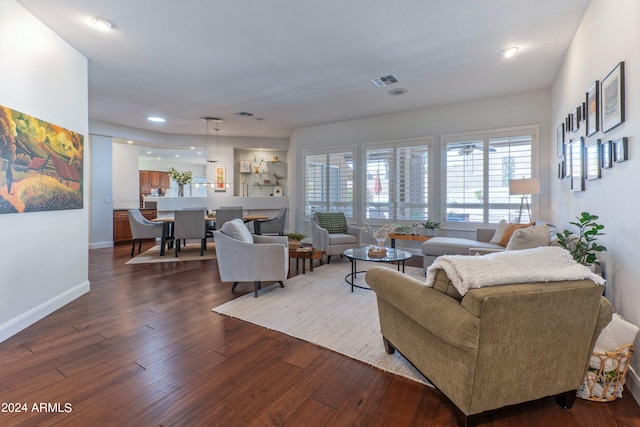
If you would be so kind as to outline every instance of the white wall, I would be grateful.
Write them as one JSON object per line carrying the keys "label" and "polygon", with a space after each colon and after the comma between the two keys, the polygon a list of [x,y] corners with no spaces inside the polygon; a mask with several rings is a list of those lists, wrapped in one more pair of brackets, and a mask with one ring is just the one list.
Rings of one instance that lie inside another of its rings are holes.
{"label": "white wall", "polygon": [[[586,140],[613,140],[624,136],[629,138],[629,161],[614,164],[613,168],[602,171],[602,180],[586,181],[586,192],[571,192],[568,180],[552,179],[550,190],[552,221],[561,228],[571,228],[568,222],[585,210],[600,216],[599,222],[605,225],[605,235],[600,240],[609,250],[601,256],[608,284],[606,293],[618,313],[634,324],[640,325],[640,253],[638,249],[640,198],[636,186],[640,179],[640,120],[638,116],[640,109],[640,28],[637,21],[640,16],[640,2],[636,0],[592,0],[552,87],[551,107],[552,127],[549,137],[555,139],[555,129],[569,112],[585,99],[585,92],[595,80],[601,80],[621,61],[625,61],[626,77],[626,122],[604,134],[600,132]],[[632,361],[631,388],[636,400],[640,402],[640,357],[633,357]],[[549,152],[550,163],[556,161],[554,152]]]}
{"label": "white wall", "polygon": [[91,159],[91,194],[90,249],[95,249],[113,246],[113,242],[112,179],[112,138],[96,135],[90,135],[91,149],[90,153]]}
{"label": "white wall", "polygon": [[[88,271],[88,216],[90,175],[91,171],[85,153],[84,186],[84,209],[0,215],[2,273],[0,284],[0,341],[4,340],[89,290]],[[0,0],[0,101],[3,105],[84,135],[84,144],[88,146],[87,60],[13,0]]]}
{"label": "white wall", "polygon": [[[549,91],[543,90],[464,103],[367,118],[299,129],[294,132],[291,138],[289,160],[296,168],[291,176],[304,177],[304,150],[338,146],[356,145],[356,159],[362,165],[361,147],[363,143],[386,141],[433,136],[434,142],[431,151],[429,168],[431,172],[429,194],[431,218],[441,222],[440,201],[440,186],[438,178],[441,173],[441,135],[445,134],[475,131],[534,124],[540,124],[537,157],[542,160],[540,167],[542,192],[546,192],[549,185],[548,172],[550,167],[548,163],[549,139]],[[307,226],[304,216],[304,189],[302,185],[290,184],[290,197],[295,198],[291,203],[294,211],[296,231],[305,232]],[[538,214],[538,218],[546,218],[548,214],[548,206],[544,201],[540,203],[535,196],[533,214]],[[360,174],[356,174],[355,181],[357,206],[363,206],[360,178]],[[452,235],[461,234],[450,231]]]}
{"label": "white wall", "polygon": [[112,161],[113,209],[135,209],[140,208],[139,171],[138,166],[138,147],[133,145],[116,143],[112,143]]}

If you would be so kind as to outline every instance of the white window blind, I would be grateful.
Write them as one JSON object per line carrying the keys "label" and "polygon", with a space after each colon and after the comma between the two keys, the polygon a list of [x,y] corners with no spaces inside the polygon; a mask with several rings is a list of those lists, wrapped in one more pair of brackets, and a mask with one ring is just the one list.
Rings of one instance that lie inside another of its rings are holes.
{"label": "white window blind", "polygon": [[340,152],[328,152],[316,154],[305,154],[305,214],[309,216],[316,212],[344,212],[348,218],[353,218],[354,214],[353,183],[354,151],[342,151]]}
{"label": "white window blind", "polygon": [[[521,196],[509,196],[509,183],[511,179],[531,178],[533,174],[533,144],[535,128],[525,128],[514,131],[495,131],[484,134],[474,134],[467,137],[444,137],[446,172],[446,204],[445,221],[450,222],[495,223],[502,219],[513,221],[518,215]],[[521,221],[529,221],[525,214]]]}
{"label": "white window blind", "polygon": [[365,147],[366,175],[366,219],[385,219],[404,220],[417,222],[428,219],[428,183],[429,141],[421,141],[410,144],[404,143],[390,143]]}

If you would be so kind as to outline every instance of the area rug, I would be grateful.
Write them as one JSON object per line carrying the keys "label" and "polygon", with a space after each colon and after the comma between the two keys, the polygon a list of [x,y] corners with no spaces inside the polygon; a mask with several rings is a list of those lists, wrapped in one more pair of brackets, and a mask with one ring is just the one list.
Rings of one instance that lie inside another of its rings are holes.
{"label": "area rug", "polygon": [[200,243],[194,243],[181,247],[180,252],[178,257],[175,257],[175,248],[169,249],[165,248],[165,256],[160,256],[160,245],[157,245],[127,261],[126,264],[164,263],[169,262],[199,261],[215,259],[215,243],[207,243],[207,249],[202,257],[200,254]]}
{"label": "area rug", "polygon": [[[318,267],[304,275],[300,274],[285,282],[285,288],[281,288],[277,285],[270,285],[262,290],[257,299],[251,293],[214,308],[214,312],[233,317],[313,343],[381,369],[419,382],[431,386],[427,379],[396,351],[394,355],[389,355],[385,351],[380,330],[375,293],[370,290],[356,288],[352,294],[350,286],[344,280],[345,275],[351,271],[349,261],[339,259],[328,264]],[[407,267],[404,272],[424,282],[424,269],[415,267]],[[396,268],[392,265],[380,263],[357,262],[358,270],[365,270],[375,265]],[[363,274],[359,274],[355,284],[366,285]]]}

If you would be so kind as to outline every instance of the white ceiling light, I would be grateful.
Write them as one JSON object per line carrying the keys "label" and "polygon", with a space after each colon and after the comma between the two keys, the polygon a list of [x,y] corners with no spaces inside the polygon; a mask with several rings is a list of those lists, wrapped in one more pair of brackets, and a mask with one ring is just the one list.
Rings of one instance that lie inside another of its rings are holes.
{"label": "white ceiling light", "polygon": [[163,118],[158,116],[148,116],[147,119],[152,122],[161,123],[163,123],[167,120]]}
{"label": "white ceiling light", "polygon": [[388,91],[389,96],[390,95],[393,96],[397,96],[404,95],[409,92],[408,91],[408,90],[404,88],[398,88]]}
{"label": "white ceiling light", "polygon": [[111,30],[116,28],[116,25],[112,22],[104,18],[100,17],[94,17],[90,20],[95,26],[101,30],[106,31]]}
{"label": "white ceiling light", "polygon": [[[216,117],[205,117],[201,118],[206,122],[206,142],[205,146],[206,150],[206,159],[208,163],[217,163],[219,156],[219,137],[220,125],[224,120],[220,118]],[[216,132],[214,137],[215,147],[214,153],[215,157],[214,159],[209,158],[210,133],[210,122],[212,122],[214,126],[212,130]]]}
{"label": "white ceiling light", "polygon": [[518,53],[519,49],[518,47],[510,47],[503,49],[500,53],[503,57],[508,58],[509,58],[513,56],[517,53]]}

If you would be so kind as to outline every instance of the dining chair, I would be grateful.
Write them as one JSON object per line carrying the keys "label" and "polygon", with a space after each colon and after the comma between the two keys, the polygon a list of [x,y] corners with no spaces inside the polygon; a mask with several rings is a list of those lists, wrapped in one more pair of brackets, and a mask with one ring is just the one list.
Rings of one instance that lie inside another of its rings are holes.
{"label": "dining chair", "polygon": [[206,248],[207,229],[204,209],[199,210],[179,210],[174,212],[174,235],[175,255],[177,258],[180,251],[180,244],[181,240],[192,239],[201,239],[201,246],[200,255],[203,256]]}
{"label": "dining chair", "polygon": [[143,216],[139,209],[128,210],[128,215],[133,241],[131,253],[131,257],[133,257],[136,243],[138,240],[138,253],[140,253],[142,240],[152,238],[161,238],[161,246],[162,244],[161,252],[164,253],[164,224],[160,223],[154,223]]}
{"label": "dining chair", "polygon": [[255,226],[255,232],[260,235],[269,233],[272,234],[284,235],[284,231],[286,219],[288,208],[283,207],[275,217],[270,219],[262,220],[258,220],[254,222]]}
{"label": "dining chair", "polygon": [[243,207],[222,207],[216,210],[215,221],[215,230],[220,230],[226,222],[230,221],[237,218],[243,219]]}

